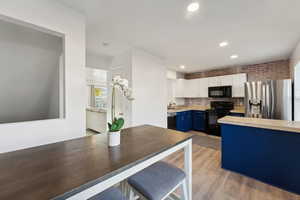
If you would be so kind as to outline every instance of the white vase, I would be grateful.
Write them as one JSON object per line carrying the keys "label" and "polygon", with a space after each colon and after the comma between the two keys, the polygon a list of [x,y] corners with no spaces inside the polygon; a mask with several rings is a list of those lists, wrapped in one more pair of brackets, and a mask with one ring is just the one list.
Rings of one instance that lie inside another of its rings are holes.
{"label": "white vase", "polygon": [[108,144],[111,148],[112,147],[120,145],[120,132],[122,131],[119,131],[115,132],[108,132]]}

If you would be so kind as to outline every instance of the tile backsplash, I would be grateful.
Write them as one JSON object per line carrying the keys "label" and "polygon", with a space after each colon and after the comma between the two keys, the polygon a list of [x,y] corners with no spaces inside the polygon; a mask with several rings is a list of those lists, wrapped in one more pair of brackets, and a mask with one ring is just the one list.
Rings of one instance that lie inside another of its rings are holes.
{"label": "tile backsplash", "polygon": [[185,98],[185,105],[190,106],[192,105],[196,105],[209,106],[211,101],[230,101],[234,102],[234,105],[237,106],[243,106],[244,104],[244,98]]}

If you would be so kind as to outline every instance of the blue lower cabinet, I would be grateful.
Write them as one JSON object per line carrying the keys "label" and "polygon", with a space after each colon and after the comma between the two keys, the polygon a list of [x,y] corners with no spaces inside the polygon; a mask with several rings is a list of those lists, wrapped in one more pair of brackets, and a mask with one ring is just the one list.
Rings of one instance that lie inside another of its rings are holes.
{"label": "blue lower cabinet", "polygon": [[186,120],[185,124],[186,128],[186,131],[188,131],[192,130],[192,111],[187,111],[186,114]]}
{"label": "blue lower cabinet", "polygon": [[178,131],[182,131],[185,132],[190,131],[192,128],[192,112],[190,111],[185,111],[183,112],[177,112],[176,117],[176,128]]}
{"label": "blue lower cabinet", "polygon": [[282,131],[258,128],[244,126],[221,124],[222,138],[222,168],[232,171],[237,172],[283,189],[300,194],[300,158],[299,160],[300,150],[299,146],[300,142],[300,134],[295,132]]}
{"label": "blue lower cabinet", "polygon": [[242,117],[244,117],[244,113],[230,113],[229,116]]}
{"label": "blue lower cabinet", "polygon": [[206,112],[204,111],[193,111],[193,124],[192,122],[193,126],[192,129],[198,131],[206,131],[206,123],[207,119],[206,116]]}

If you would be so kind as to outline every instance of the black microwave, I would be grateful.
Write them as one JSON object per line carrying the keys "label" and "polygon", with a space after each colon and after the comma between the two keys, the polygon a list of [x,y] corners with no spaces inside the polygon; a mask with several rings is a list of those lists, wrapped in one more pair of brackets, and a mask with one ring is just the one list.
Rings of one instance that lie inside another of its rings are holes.
{"label": "black microwave", "polygon": [[232,86],[220,86],[216,87],[209,87],[208,90],[208,96],[211,98],[231,98],[232,96]]}

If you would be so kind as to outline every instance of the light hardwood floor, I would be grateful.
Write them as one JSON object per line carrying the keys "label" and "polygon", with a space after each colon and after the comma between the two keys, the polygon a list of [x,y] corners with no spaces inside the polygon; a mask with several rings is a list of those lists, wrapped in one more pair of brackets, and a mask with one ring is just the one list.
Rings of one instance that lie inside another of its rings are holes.
{"label": "light hardwood floor", "polygon": [[[221,151],[197,145],[195,140],[193,147],[193,200],[300,200],[300,196],[263,183],[239,174],[222,169],[220,166]],[[167,158],[166,161],[176,165],[179,167],[183,167],[183,152],[179,152]]]}

